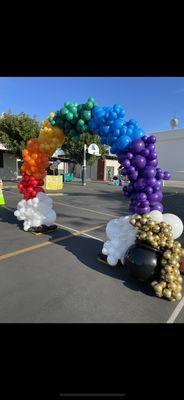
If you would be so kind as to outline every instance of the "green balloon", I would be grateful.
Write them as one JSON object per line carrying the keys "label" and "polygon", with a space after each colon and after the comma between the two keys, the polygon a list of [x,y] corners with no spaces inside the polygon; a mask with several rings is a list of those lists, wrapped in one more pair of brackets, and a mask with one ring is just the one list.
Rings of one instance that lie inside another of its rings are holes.
{"label": "green balloon", "polygon": [[73,137],[73,140],[77,142],[80,141],[80,135],[76,135],[78,136]]}
{"label": "green balloon", "polygon": [[91,110],[93,107],[93,102],[92,101],[88,101],[86,104],[86,108],[87,110]]}
{"label": "green balloon", "polygon": [[91,111],[88,111],[86,110],[82,112],[82,116],[86,122],[87,121],[90,120],[91,116]]}
{"label": "green balloon", "polygon": [[70,122],[66,121],[64,125],[65,129],[69,129],[68,130],[72,129],[72,124]]}
{"label": "green balloon", "polygon": [[70,104],[70,102],[64,102],[64,107],[68,108],[68,107]]}
{"label": "green balloon", "polygon": [[68,114],[68,110],[64,107],[61,111],[62,116],[66,116]]}
{"label": "green balloon", "polygon": [[54,120],[52,120],[51,123],[52,127],[53,126],[56,124]]}
{"label": "green balloon", "polygon": [[89,126],[85,124],[83,128],[84,133],[87,133],[89,131],[88,127]]}
{"label": "green balloon", "polygon": [[95,103],[95,99],[92,97],[91,97],[87,100],[93,103]]}
{"label": "green balloon", "polygon": [[74,129],[70,129],[69,134],[69,135],[73,137],[74,135],[75,137],[76,131]]}
{"label": "green balloon", "polygon": [[84,120],[83,119],[79,119],[77,123],[77,127],[78,126],[80,127],[84,125]]}
{"label": "green balloon", "polygon": [[82,104],[79,104],[77,108],[79,115],[82,109]]}
{"label": "green balloon", "polygon": [[69,121],[73,119],[73,113],[69,112],[68,113],[66,116],[66,119]]}

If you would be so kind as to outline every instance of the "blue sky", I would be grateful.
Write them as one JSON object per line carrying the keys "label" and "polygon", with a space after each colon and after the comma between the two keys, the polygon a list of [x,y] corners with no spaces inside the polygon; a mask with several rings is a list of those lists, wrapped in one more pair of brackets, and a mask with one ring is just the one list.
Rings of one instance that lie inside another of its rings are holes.
{"label": "blue sky", "polygon": [[169,121],[174,115],[179,118],[179,127],[184,127],[184,78],[142,77],[110,77],[105,78],[89,77],[90,78],[74,77],[63,78],[57,77],[52,78],[30,77],[4,77],[0,77],[0,113],[6,111],[10,108],[13,113],[25,112],[32,116],[35,114],[40,122],[51,112],[62,108],[64,101],[75,101],[81,103],[85,102],[88,97],[94,97],[100,106],[111,106],[115,103],[119,103],[125,108],[126,112],[125,119],[133,118],[137,120],[142,128],[148,133],[159,130],[164,130],[169,128]]}

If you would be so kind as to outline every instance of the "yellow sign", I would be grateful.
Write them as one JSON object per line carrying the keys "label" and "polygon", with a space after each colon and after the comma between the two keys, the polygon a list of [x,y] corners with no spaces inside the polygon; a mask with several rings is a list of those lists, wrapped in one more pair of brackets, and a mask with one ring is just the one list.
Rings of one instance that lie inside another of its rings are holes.
{"label": "yellow sign", "polygon": [[59,190],[63,189],[63,177],[61,175],[57,176],[47,175],[45,181],[45,189],[50,190]]}
{"label": "yellow sign", "polygon": [[2,189],[0,189],[0,205],[4,205],[5,203],[5,202]]}

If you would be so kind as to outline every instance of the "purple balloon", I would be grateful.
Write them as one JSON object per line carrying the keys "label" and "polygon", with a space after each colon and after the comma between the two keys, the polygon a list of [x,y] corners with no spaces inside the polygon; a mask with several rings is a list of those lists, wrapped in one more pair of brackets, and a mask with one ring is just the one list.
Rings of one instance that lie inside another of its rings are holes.
{"label": "purple balloon", "polygon": [[146,201],[147,199],[147,195],[143,192],[139,193],[137,195],[137,200],[143,202],[141,201]]}
{"label": "purple balloon", "polygon": [[142,137],[142,139],[144,142],[145,144],[147,142],[148,136],[147,137],[146,135]]}
{"label": "purple balloon", "polygon": [[121,173],[124,177],[125,176],[128,174],[128,170],[124,168],[122,168]]}
{"label": "purple balloon", "polygon": [[168,171],[164,171],[164,180],[169,180],[171,176],[171,173]]}
{"label": "purple balloon", "polygon": [[150,207],[149,206],[142,208],[143,207],[138,207],[137,209],[137,213],[142,215],[150,212]]}
{"label": "purple balloon", "polygon": [[150,201],[150,204],[155,202],[155,203],[159,202],[159,196],[157,192],[156,192],[154,193],[153,193],[148,196],[148,200]]}
{"label": "purple balloon", "polygon": [[156,171],[161,173],[162,172],[163,172],[161,168],[156,168]]}
{"label": "purple balloon", "polygon": [[153,211],[153,210],[157,210],[161,212],[163,212],[163,205],[159,202],[157,203],[153,204],[155,205],[150,206],[150,210]]}
{"label": "purple balloon", "polygon": [[163,193],[161,191],[157,191],[155,194],[157,193],[158,198],[158,202],[161,202],[163,198]]}
{"label": "purple balloon", "polygon": [[136,140],[134,140],[131,145],[130,148],[132,152],[132,153],[137,154],[145,148],[145,146],[144,142],[140,139]]}
{"label": "purple balloon", "polygon": [[131,166],[128,168],[128,173],[131,174],[135,172],[135,167]]}
{"label": "purple balloon", "polygon": [[160,191],[163,185],[163,181],[161,180],[156,180],[155,185],[154,183],[153,188],[154,192],[159,191]]}
{"label": "purple balloon", "polygon": [[157,172],[156,175],[156,179],[160,180],[164,179],[164,173],[162,172]]}
{"label": "purple balloon", "polygon": [[142,203],[141,201],[141,206],[142,208],[147,207],[149,207],[150,204],[149,201],[143,201]]}
{"label": "purple balloon", "polygon": [[155,176],[156,175],[156,171],[155,168],[154,168],[151,166],[146,166],[144,169],[143,173],[145,178],[151,178]]}
{"label": "purple balloon", "polygon": [[127,159],[131,160],[133,158],[133,154],[131,152],[127,152],[126,156],[127,158]]}
{"label": "purple balloon", "polygon": [[136,207],[131,205],[130,203],[129,210],[130,212],[134,214],[135,212],[136,214]]}
{"label": "purple balloon", "polygon": [[148,160],[153,161],[151,160],[157,159],[157,153],[155,152],[150,152],[149,157],[148,155]]}
{"label": "purple balloon", "polygon": [[129,159],[127,158],[126,158],[123,160],[123,164],[122,162],[123,167],[128,168],[129,168],[131,164],[130,163]]}
{"label": "purple balloon", "polygon": [[134,184],[134,186],[135,190],[139,192],[140,191],[141,191],[145,188],[146,184],[145,179],[143,178],[139,178]]}
{"label": "purple balloon", "polygon": [[134,190],[134,188],[132,184],[129,184],[127,187],[127,189],[128,193],[132,193]]}
{"label": "purple balloon", "polygon": [[155,168],[158,164],[158,160],[156,159],[152,160],[147,161],[147,166],[151,166]]}
{"label": "purple balloon", "polygon": [[147,148],[148,148],[150,152],[154,152],[155,150],[155,145],[151,143],[150,143]]}
{"label": "purple balloon", "polygon": [[144,190],[147,196],[148,195],[149,195],[153,193],[153,188],[149,186],[147,186]]}
{"label": "purple balloon", "polygon": [[143,149],[140,153],[142,156],[147,157],[149,156],[150,152],[148,148],[144,148],[146,149]]}
{"label": "purple balloon", "polygon": [[149,186],[153,187],[156,183],[156,179],[153,177],[151,178],[146,179],[146,187]]}
{"label": "purple balloon", "polygon": [[136,157],[135,155],[132,161],[133,166],[137,167],[139,169],[143,169],[146,165],[146,161],[145,157],[144,157],[140,155],[136,155]]}
{"label": "purple balloon", "polygon": [[132,181],[136,181],[138,177],[138,173],[135,169],[135,171],[129,175],[129,179]]}
{"label": "purple balloon", "polygon": [[152,135],[150,137],[149,135],[147,142],[150,144],[154,144],[155,143],[157,139],[156,136]]}

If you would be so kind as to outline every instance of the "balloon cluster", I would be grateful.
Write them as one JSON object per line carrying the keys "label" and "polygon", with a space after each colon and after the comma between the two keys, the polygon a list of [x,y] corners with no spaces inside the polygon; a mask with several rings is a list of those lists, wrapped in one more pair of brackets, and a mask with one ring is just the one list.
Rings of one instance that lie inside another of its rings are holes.
{"label": "balloon cluster", "polygon": [[27,148],[22,151],[22,154],[24,162],[22,168],[21,166],[21,171],[26,174],[29,175],[33,175],[37,179],[42,179],[45,177],[46,173],[45,169],[49,166],[49,163],[47,155],[42,151],[38,139],[31,139],[33,140],[29,140],[27,144]]}
{"label": "balloon cluster", "polygon": [[162,254],[162,257],[160,269],[160,276],[159,281],[153,281],[152,285],[155,291],[156,296],[160,297],[164,297],[172,301],[180,300],[182,297],[181,290],[182,292],[182,278],[179,271],[181,258],[184,257],[184,250],[179,242],[174,240],[182,235],[183,229],[183,223],[176,215],[167,213],[163,214],[158,211],[153,211],[149,214],[139,215],[134,215],[130,222],[131,225],[137,229],[137,233],[136,238],[140,241],[145,242],[157,249],[161,250]]}
{"label": "balloon cluster", "polygon": [[90,97],[85,104],[79,104],[75,102],[65,102],[64,107],[57,111],[54,116],[48,118],[51,124],[56,126],[56,127],[64,129],[64,134],[75,139],[76,141],[80,139],[80,134],[89,132],[88,123],[91,118],[92,111],[96,104],[94,98]]}
{"label": "balloon cluster", "polygon": [[35,197],[36,196],[38,192],[44,192],[44,190],[42,187],[44,184],[44,180],[42,179],[37,179],[32,175],[28,175],[24,173],[23,173],[21,182],[18,185],[19,192],[22,193],[25,200],[28,200]]}
{"label": "balloon cluster", "polygon": [[38,142],[40,146],[40,148],[44,153],[47,157],[51,157],[54,153],[56,150],[56,149],[61,147],[64,141],[64,134],[63,130],[58,128],[59,127],[47,126],[43,126],[43,128],[41,128],[40,133],[38,138]]}
{"label": "balloon cluster", "polygon": [[26,232],[29,228],[34,227],[38,227],[42,225],[51,226],[55,222],[56,218],[56,214],[54,210],[52,209],[53,205],[53,203],[52,199],[48,197],[45,193],[37,193],[36,197],[27,201],[25,200],[21,200],[17,205],[17,209],[14,213],[18,220],[23,221],[24,221],[23,225]]}
{"label": "balloon cluster", "polygon": [[131,216],[127,216],[125,217],[121,217],[118,219],[113,219],[109,221],[106,227],[106,233],[108,240],[104,243],[102,253],[107,256],[107,261],[110,266],[115,266],[120,258],[123,264],[123,259],[125,254],[127,250],[135,241],[136,236],[136,232],[135,228],[131,226],[129,222],[130,222]]}
{"label": "balloon cluster", "polygon": [[111,146],[111,153],[113,154],[122,152],[126,150],[134,140],[141,138],[144,134],[143,130],[138,127],[138,122],[133,119],[127,122],[124,121],[125,111],[119,104],[116,104],[112,107],[94,107],[92,113],[92,117],[88,125],[91,132],[99,135],[101,139],[101,143],[107,145]]}
{"label": "balloon cluster", "polygon": [[168,171],[163,172],[160,168],[156,168],[158,164],[157,153],[155,148],[156,136],[145,136],[141,139],[139,139],[132,142],[127,152],[117,158],[123,167],[122,171],[122,175],[127,176],[130,182],[128,186],[123,186],[123,192],[126,197],[130,198],[130,204],[129,211],[133,213],[143,214],[148,213],[153,210],[163,211],[163,206],[161,202],[163,198],[163,195],[161,190],[163,185],[163,180],[169,180],[171,175]]}

